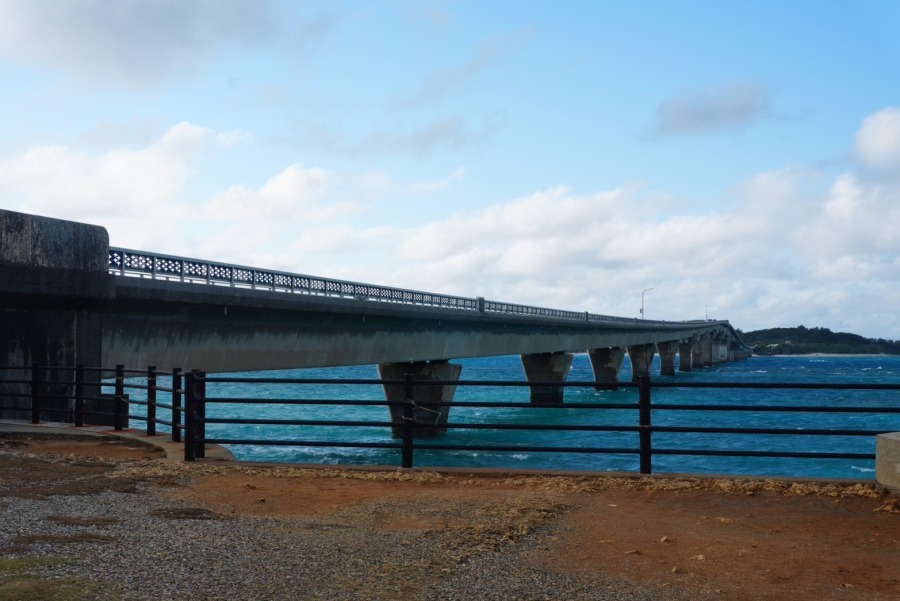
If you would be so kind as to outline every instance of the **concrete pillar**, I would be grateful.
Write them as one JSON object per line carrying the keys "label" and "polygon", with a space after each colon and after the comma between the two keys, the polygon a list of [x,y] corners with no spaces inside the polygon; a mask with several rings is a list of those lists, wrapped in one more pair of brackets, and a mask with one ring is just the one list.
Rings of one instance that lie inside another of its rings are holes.
{"label": "concrete pillar", "polygon": [[627,347],[632,367],[632,381],[637,383],[640,376],[643,375],[650,377],[650,369],[656,350],[656,346],[653,342],[648,344],[636,345]]}
{"label": "concrete pillar", "polygon": [[705,367],[704,356],[705,337],[701,336],[694,342],[692,350],[692,368],[697,369]]}
{"label": "concrete pillar", "polygon": [[[572,353],[558,352],[560,353],[547,353],[522,355],[521,360],[529,382],[565,382],[574,357]],[[560,386],[544,385],[546,386],[531,386],[530,399],[531,403],[554,403],[558,404],[563,402],[564,388]]]}
{"label": "concrete pillar", "polygon": [[710,362],[714,364],[724,363],[727,353],[726,347],[721,339],[715,339],[711,346],[711,357]]}
{"label": "concrete pillar", "polygon": [[657,347],[660,357],[660,376],[675,376],[675,356],[678,350],[678,341],[657,342]]}
{"label": "concrete pillar", "polygon": [[720,362],[727,362],[731,361],[730,355],[729,351],[731,346],[731,341],[730,337],[726,336],[720,341]]}
{"label": "concrete pillar", "polygon": [[588,351],[594,374],[595,382],[597,389],[602,389],[606,385],[613,385],[617,384],[621,368],[626,351],[624,347],[616,347],[614,348],[601,348]]}
{"label": "concrete pillar", "polygon": [[704,367],[712,366],[712,360],[714,340],[710,337],[706,337],[701,343],[702,349],[702,363]]}
{"label": "concrete pillar", "polygon": [[900,494],[900,432],[880,434],[876,436],[876,479],[879,484]]}
{"label": "concrete pillar", "polygon": [[[450,405],[429,407],[429,403],[448,403],[452,401],[457,386],[453,384],[430,385],[426,384],[413,385],[414,417],[417,424],[428,424],[428,428],[415,428],[415,438],[432,438],[445,434],[450,410]],[[405,374],[410,374],[418,381],[458,381],[463,366],[444,362],[414,362],[406,363],[378,364],[379,379],[404,379]],[[390,406],[393,438],[402,438],[402,406]],[[403,384],[385,384],[383,387],[387,401],[400,402],[405,400]]]}
{"label": "concrete pillar", "polygon": [[684,372],[692,372],[692,360],[694,345],[689,342],[683,342],[679,344],[679,354],[680,360],[679,371]]}

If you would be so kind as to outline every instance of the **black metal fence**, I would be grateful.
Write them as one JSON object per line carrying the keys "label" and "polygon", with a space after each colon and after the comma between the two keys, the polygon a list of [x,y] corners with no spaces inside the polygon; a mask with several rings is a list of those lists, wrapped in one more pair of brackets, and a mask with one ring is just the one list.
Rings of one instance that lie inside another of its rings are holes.
{"label": "black metal fence", "polygon": [[[157,426],[165,426],[174,442],[184,441],[184,460],[203,458],[208,444],[381,449],[397,450],[402,468],[413,467],[417,451],[520,452],[636,455],[639,459],[639,472],[647,474],[653,471],[653,457],[666,455],[874,460],[874,453],[834,449],[825,452],[722,448],[655,447],[654,434],[684,434],[855,437],[873,437],[884,432],[900,430],[900,402],[885,406],[785,404],[745,405],[725,402],[707,403],[653,403],[652,391],[670,388],[706,389],[708,395],[738,388],[803,390],[900,391],[900,384],[830,383],[743,383],[653,381],[643,376],[638,383],[618,383],[619,388],[637,388],[637,402],[567,402],[559,405],[508,401],[455,401],[451,403],[417,402],[412,391],[421,386],[496,387],[560,386],[554,382],[496,381],[421,381],[407,375],[404,380],[261,378],[209,376],[202,372],[160,371],[152,366],[144,369],[69,367],[33,366],[29,368],[0,368],[0,411],[21,413],[19,417],[40,424],[41,418],[68,421],[79,426],[101,417],[118,430],[128,427],[130,420],[142,422],[148,435],[157,435]],[[508,430],[633,434],[632,443],[616,446],[584,445],[508,445],[490,440],[460,445],[420,436],[438,427],[454,430],[482,430],[496,433]],[[438,414],[438,409],[449,405],[458,410],[465,407],[491,410],[514,408],[526,413],[533,411],[594,411],[600,420],[614,411],[634,415],[633,423],[582,423],[578,424],[495,421],[459,422],[436,423],[422,418],[422,409]],[[216,396],[207,394],[208,385],[238,385],[254,390],[275,386],[345,386],[354,391],[366,386],[403,385],[403,400],[393,401],[358,398],[287,398],[267,396]],[[257,417],[259,408],[276,405],[300,407],[326,406],[393,407],[399,419],[367,420],[290,419]],[[799,428],[789,422],[789,415],[802,413],[889,414],[899,417],[890,429]],[[778,427],[707,426],[659,420],[659,415],[713,412],[750,412],[784,416]],[[207,435],[207,425],[226,426],[340,428],[341,437],[329,440],[291,437],[281,439]],[[384,435],[377,441],[353,439],[354,428],[381,428],[401,433],[397,439]],[[235,417],[214,417],[209,407],[229,404],[249,413]],[[86,394],[92,387],[90,373],[103,379],[102,387],[114,389],[113,395]],[[107,411],[89,411],[85,409],[88,400],[107,402]],[[597,388],[594,382],[565,382],[564,388]],[[9,398],[17,399],[19,404],[9,404]]]}
{"label": "black metal fence", "polygon": [[[80,364],[73,367],[44,366],[35,364],[30,367],[0,367],[0,414],[18,413],[33,424],[49,421],[72,423],[78,428],[88,424],[111,425],[116,432],[126,429],[132,420],[144,422],[147,436],[157,436],[157,425],[163,425],[170,429],[172,442],[181,442],[183,431],[182,383],[183,375],[180,367],[167,372],[150,366],[143,370],[126,369],[124,365],[117,365],[113,368],[86,367]],[[133,398],[127,391],[141,391],[145,399]],[[132,413],[133,407],[144,407],[144,413]],[[102,388],[113,388],[113,394],[102,394]],[[162,383],[162,378],[169,378],[170,386]],[[140,378],[146,383],[127,382]],[[168,394],[169,402],[162,400]]]}

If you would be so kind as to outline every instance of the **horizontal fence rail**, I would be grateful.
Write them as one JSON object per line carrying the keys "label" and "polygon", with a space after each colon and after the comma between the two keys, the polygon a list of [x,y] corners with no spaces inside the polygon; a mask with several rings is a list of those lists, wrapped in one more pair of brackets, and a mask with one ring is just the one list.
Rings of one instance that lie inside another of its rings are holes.
{"label": "horizontal fence rail", "polygon": [[[900,384],[832,383],[791,383],[651,382],[650,378],[598,387],[594,382],[450,381],[362,379],[271,378],[208,376],[204,372],[160,371],[154,365],[143,369],[41,366],[0,367],[0,410],[37,423],[49,420],[74,422],[77,426],[104,420],[117,431],[129,427],[130,422],[141,423],[149,436],[158,435],[158,425],[168,430],[173,442],[184,442],[184,457],[188,462],[205,456],[206,445],[371,449],[396,451],[401,467],[413,467],[416,452],[510,452],[636,456],[640,473],[652,473],[655,456],[748,457],[873,460],[875,453],[851,451],[837,446],[825,451],[786,451],[710,444],[690,446],[690,438],[671,438],[701,434],[722,437],[746,436],[799,437],[870,437],[900,429],[900,403],[859,405],[788,402],[746,405],[724,402],[719,395],[729,389],[808,391],[900,391]],[[636,389],[624,400],[601,402],[532,403],[511,400],[434,402],[416,400],[421,387],[446,385],[468,388],[513,388],[552,386],[569,388]],[[889,414],[897,417],[889,429],[801,427],[791,423],[791,414]],[[500,433],[513,430],[601,436],[590,444],[571,444],[571,438],[552,444],[507,444],[497,439]],[[719,413],[777,416],[776,426],[708,426],[679,416],[704,416]],[[381,419],[325,419],[305,412],[334,406],[363,408],[382,407],[385,411]],[[653,402],[652,393],[672,388],[701,390],[706,402],[678,403]],[[326,386],[347,390],[348,398],[329,398],[327,394],[273,398],[273,387],[298,387],[308,390]],[[434,435],[434,430],[484,432],[483,438],[456,445]],[[475,409],[495,415],[485,421],[434,417],[450,406],[456,411]],[[362,391],[385,386],[403,386],[402,400],[365,399]],[[284,437],[240,435],[233,427],[252,426],[254,432],[288,428],[297,433]],[[548,415],[574,413],[590,415],[589,423],[563,423]],[[294,407],[291,417],[267,417],[259,413],[271,407]],[[241,385],[241,395],[216,394],[223,386]],[[353,432],[378,431],[377,440],[365,440]],[[629,423],[610,423],[612,415],[630,415]],[[498,418],[499,411],[517,410],[517,418]],[[310,434],[309,428],[328,429],[324,439]],[[654,442],[654,435],[668,436],[666,446]],[[101,410],[87,410],[89,401],[100,403]],[[232,407],[231,415],[223,416],[218,407]],[[113,389],[113,394],[101,394],[101,389]],[[16,405],[9,404],[10,398],[21,401]],[[611,443],[604,437],[617,436]]]}
{"label": "horizontal fence rail", "polygon": [[643,327],[681,327],[692,324],[705,325],[716,322],[709,320],[670,321],[641,319],[545,308],[486,300],[480,297],[472,298],[410,290],[243,266],[120,248],[109,247],[109,272],[116,275],[138,277],[216,286],[224,286],[287,293],[314,295],[370,302],[388,302],[436,308],[599,324],[639,325]]}

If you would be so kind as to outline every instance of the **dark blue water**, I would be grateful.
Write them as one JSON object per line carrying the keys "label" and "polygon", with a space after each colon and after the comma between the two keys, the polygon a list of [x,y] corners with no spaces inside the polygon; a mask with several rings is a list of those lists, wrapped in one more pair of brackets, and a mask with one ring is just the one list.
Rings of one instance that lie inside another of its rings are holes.
{"label": "dark blue water", "polygon": [[[501,445],[505,450],[415,451],[415,466],[497,467],[530,469],[613,470],[639,471],[636,454],[545,453],[525,450],[526,446],[587,447],[638,449],[638,434],[633,432],[580,432],[454,429],[435,442],[470,447],[482,444]],[[870,383],[900,383],[900,356],[871,357],[756,357],[666,378],[658,377],[658,365],[654,366],[654,381]],[[874,460],[654,455],[653,473],[703,473],[777,476],[874,478]],[[746,412],[653,410],[653,425],[776,428],[787,428],[799,432],[810,429],[856,429],[900,431],[900,414]],[[900,391],[836,391],[654,388],[653,403],[726,404],[746,406],[777,405],[900,407]],[[874,436],[838,436],[656,433],[652,436],[654,449],[707,449],[875,453]],[[453,407],[449,421],[456,423],[567,424],[636,426],[638,412],[633,409],[563,409]],[[286,447],[234,445],[229,448],[241,460],[333,464],[400,465],[398,450],[318,447]],[[231,425],[209,424],[207,437],[220,438],[392,442],[389,427],[376,427]],[[354,406],[208,405],[207,417],[249,417],[260,418],[389,421],[387,407]],[[384,399],[381,386],[349,386],[337,384],[333,386],[210,384],[207,393],[209,397],[222,396],[278,398]],[[462,380],[525,380],[519,356],[462,359]],[[346,378],[378,378],[374,366],[247,373],[248,377]],[[458,387],[454,401],[529,401],[528,387]],[[637,390],[599,391],[589,388],[566,388],[565,402],[635,404]],[[576,355],[568,380],[591,382],[593,377],[588,356]],[[631,381],[630,365],[626,358],[620,381]]]}

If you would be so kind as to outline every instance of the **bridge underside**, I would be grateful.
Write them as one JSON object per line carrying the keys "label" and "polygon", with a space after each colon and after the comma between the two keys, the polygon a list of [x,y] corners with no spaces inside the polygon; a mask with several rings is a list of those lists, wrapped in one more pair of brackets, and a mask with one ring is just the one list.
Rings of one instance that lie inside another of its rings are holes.
{"label": "bridge underside", "polygon": [[102,364],[178,366],[188,369],[199,368],[209,372],[226,372],[448,360],[469,357],[575,352],[606,348],[619,348],[686,340],[706,334],[729,331],[718,321],[699,325],[646,328],[636,319],[634,324],[599,325],[584,323],[550,323],[541,319],[447,310],[439,310],[371,303],[317,297],[281,300],[257,291],[197,291],[198,286],[187,284],[175,285],[130,278],[116,286],[116,300],[104,309],[102,319]]}

